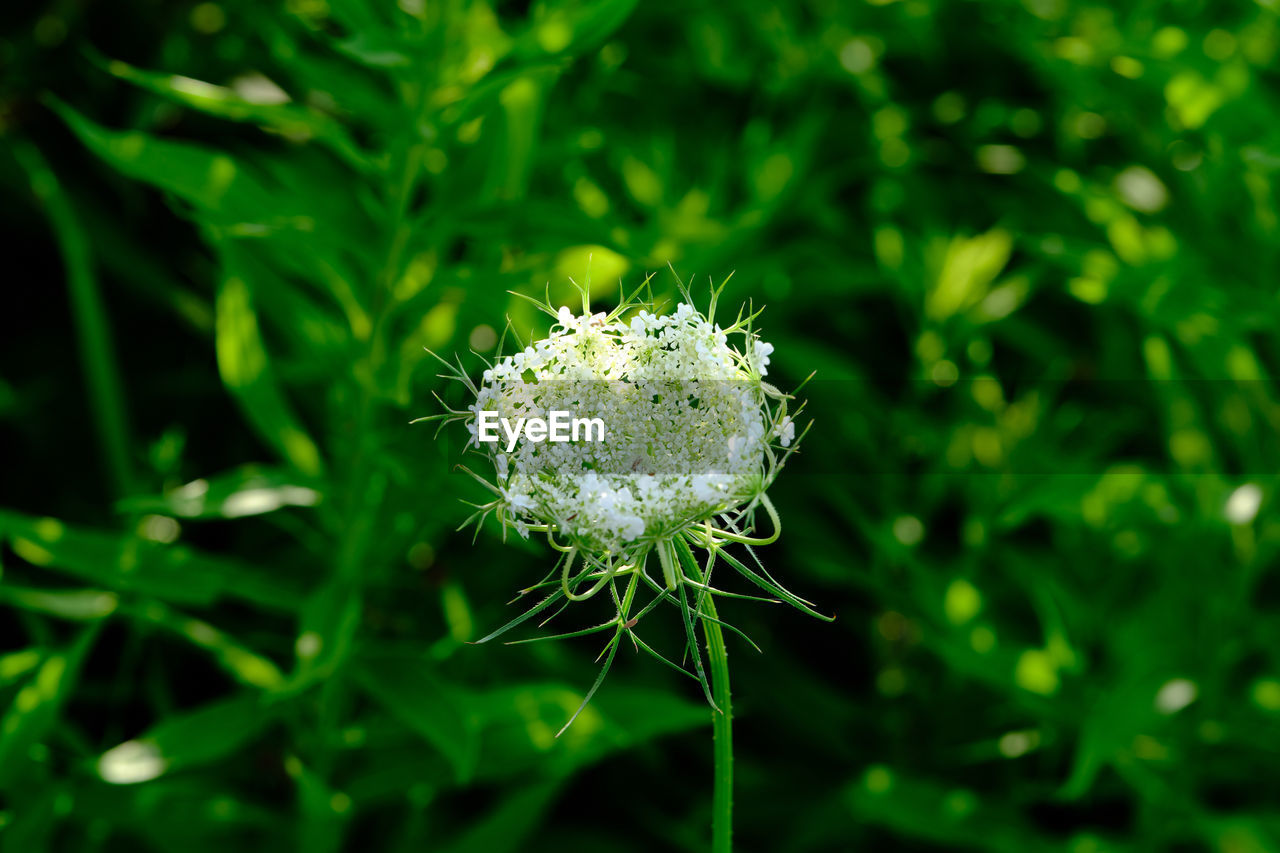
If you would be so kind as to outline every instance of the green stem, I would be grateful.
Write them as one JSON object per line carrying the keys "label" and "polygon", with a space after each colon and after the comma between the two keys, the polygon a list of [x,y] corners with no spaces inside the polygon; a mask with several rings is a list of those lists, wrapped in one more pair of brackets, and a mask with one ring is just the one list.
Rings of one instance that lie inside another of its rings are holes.
{"label": "green stem", "polygon": [[74,322],[80,345],[80,353],[93,421],[116,498],[127,495],[134,489],[129,446],[129,429],[122,381],[116,359],[109,321],[93,262],[91,246],[53,170],[35,146],[20,141],[15,143],[14,152],[23,168],[51,226],[64,262]]}
{"label": "green stem", "polygon": [[[714,776],[712,818],[713,853],[732,853],[733,758],[731,694],[727,650],[713,595],[700,595],[698,607],[706,640],[712,686],[712,698],[716,706],[712,711],[713,732]],[[712,563],[719,552],[715,550],[710,551],[706,577],[699,568],[688,542],[677,538],[669,559],[673,565],[678,561],[685,566],[698,584],[705,584],[709,577]],[[680,581],[686,580],[681,572]]]}
{"label": "green stem", "polygon": [[702,622],[707,644],[714,699],[721,711],[713,711],[714,771],[713,808],[712,820],[713,850],[717,853],[729,853],[732,849],[733,750],[731,697],[727,653],[721,626],[711,620],[718,618],[712,596],[706,596],[703,606],[707,617]]}

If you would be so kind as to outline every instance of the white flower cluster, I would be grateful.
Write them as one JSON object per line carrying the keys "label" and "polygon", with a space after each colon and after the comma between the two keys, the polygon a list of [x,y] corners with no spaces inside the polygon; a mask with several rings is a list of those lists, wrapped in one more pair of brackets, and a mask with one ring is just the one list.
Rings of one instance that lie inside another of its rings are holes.
{"label": "white flower cluster", "polygon": [[[770,396],[781,396],[761,382],[773,348],[745,329],[745,355],[728,344],[728,333],[682,302],[672,314],[660,316],[643,311],[628,322],[601,314],[576,315],[562,307],[549,336],[486,369],[467,423],[473,442],[493,458],[505,520],[526,536],[530,525],[549,525],[575,546],[602,555],[640,549],[679,530],[754,500],[777,474],[771,440],[790,446],[796,431],[791,419],[769,407]],[[502,445],[476,442],[476,411],[492,411],[514,423],[520,418],[545,418],[554,410],[569,411],[576,417],[602,419],[605,425],[604,442],[519,442],[509,456]]]}

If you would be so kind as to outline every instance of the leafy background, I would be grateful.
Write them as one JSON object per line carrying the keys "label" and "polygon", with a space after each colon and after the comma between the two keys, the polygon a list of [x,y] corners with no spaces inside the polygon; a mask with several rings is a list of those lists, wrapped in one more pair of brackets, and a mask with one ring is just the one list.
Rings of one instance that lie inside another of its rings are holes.
{"label": "leafy background", "polygon": [[[779,385],[819,372],[809,391],[816,428],[773,494],[787,530],[765,556],[773,571],[838,619],[830,626],[778,606],[723,607],[767,652],[731,646],[738,721],[737,837],[742,850],[1280,851],[1280,584],[1276,577],[1277,363],[1277,3],[943,2],[461,2],[60,0],[7,13],[0,49],[0,175],[6,252],[0,478],[0,841],[7,850],[702,850],[710,804],[710,717],[696,686],[641,656],[622,655],[596,701],[562,739],[552,737],[595,676],[593,642],[467,646],[515,612],[504,603],[549,566],[545,547],[453,532],[477,491],[456,471],[458,437],[409,426],[444,388],[424,351],[490,351],[507,315],[524,334],[543,327],[511,290],[568,299],[567,277],[590,275],[600,305],[652,270],[661,296],[675,296],[670,273],[733,278],[725,299],[762,302]],[[657,619],[651,639],[680,646],[679,626]],[[591,625],[588,605],[560,618]]]}

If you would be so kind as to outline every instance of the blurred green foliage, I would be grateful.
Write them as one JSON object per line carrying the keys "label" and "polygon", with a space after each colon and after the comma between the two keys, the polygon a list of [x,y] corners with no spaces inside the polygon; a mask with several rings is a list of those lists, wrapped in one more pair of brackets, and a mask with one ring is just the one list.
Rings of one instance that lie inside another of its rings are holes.
{"label": "blurred green foliage", "polygon": [[[6,850],[693,850],[705,848],[710,792],[709,715],[695,684],[626,653],[586,713],[559,741],[552,737],[594,678],[593,642],[468,647],[512,614],[503,603],[550,566],[544,548],[455,533],[475,484],[453,471],[459,439],[406,424],[446,391],[424,351],[491,351],[508,315],[523,337],[541,322],[510,290],[563,298],[588,269],[601,305],[652,269],[735,277],[725,299],[768,303],[764,328],[783,387],[813,371],[814,433],[773,494],[788,529],[764,557],[778,578],[840,617],[832,626],[765,604],[725,608],[767,651],[732,650],[738,719],[738,840],[742,850],[1279,851],[1280,525],[1274,513],[1280,419],[1276,175],[1280,165],[1276,2],[755,2],[686,4],[605,0],[521,3],[333,0],[59,3],[12,15],[0,44],[0,168],[8,258],[0,417],[6,472],[0,484],[0,840]],[[591,625],[589,604],[558,618]]]}

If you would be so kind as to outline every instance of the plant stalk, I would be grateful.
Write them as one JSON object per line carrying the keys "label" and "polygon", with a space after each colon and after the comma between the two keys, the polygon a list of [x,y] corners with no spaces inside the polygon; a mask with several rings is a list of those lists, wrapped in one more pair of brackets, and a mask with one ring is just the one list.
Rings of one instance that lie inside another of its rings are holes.
{"label": "plant stalk", "polygon": [[733,753],[731,696],[727,652],[721,626],[712,620],[718,618],[712,596],[708,595],[704,600],[703,608],[709,618],[704,618],[702,622],[707,644],[714,699],[720,710],[713,710],[714,780],[712,821],[713,853],[729,853],[732,849]]}

